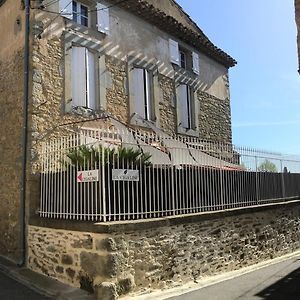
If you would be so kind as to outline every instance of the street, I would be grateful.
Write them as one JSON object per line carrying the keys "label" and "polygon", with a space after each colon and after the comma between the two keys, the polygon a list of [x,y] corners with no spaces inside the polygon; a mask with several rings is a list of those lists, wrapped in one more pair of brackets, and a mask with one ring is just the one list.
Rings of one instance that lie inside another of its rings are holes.
{"label": "street", "polygon": [[174,300],[199,300],[197,299],[214,300],[254,299],[277,300],[292,300],[300,299],[300,257],[294,257],[283,262],[268,266],[241,276],[228,280],[179,296],[170,298]]}
{"label": "street", "polygon": [[3,300],[28,300],[26,299],[35,300],[49,300],[52,298],[49,298],[38,293],[28,288],[16,281],[7,276],[1,272],[0,273],[0,299]]}

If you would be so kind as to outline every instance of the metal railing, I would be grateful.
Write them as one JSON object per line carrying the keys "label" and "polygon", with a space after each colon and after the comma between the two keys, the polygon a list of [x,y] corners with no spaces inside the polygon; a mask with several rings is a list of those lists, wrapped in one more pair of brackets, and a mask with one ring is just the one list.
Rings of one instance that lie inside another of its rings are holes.
{"label": "metal railing", "polygon": [[172,137],[162,133],[143,132],[135,131],[125,128],[121,130],[104,128],[95,130],[83,130],[79,133],[46,142],[42,145],[41,162],[41,193],[39,213],[41,217],[101,221],[144,219],[246,207],[281,201],[286,201],[300,196],[300,161],[295,157],[289,157],[274,153],[270,153],[242,147],[236,147],[230,144],[214,143],[196,138]]}

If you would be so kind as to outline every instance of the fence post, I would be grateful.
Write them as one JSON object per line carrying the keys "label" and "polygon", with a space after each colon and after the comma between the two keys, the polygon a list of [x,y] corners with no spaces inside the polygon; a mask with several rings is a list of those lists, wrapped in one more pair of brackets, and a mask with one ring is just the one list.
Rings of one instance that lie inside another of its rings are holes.
{"label": "fence post", "polygon": [[218,143],[217,145],[219,153],[220,169],[220,188],[221,200],[221,204],[222,210],[224,209],[224,205],[223,188],[223,169],[222,156],[221,156],[223,149],[223,144],[219,142]]}
{"label": "fence post", "polygon": [[103,222],[106,222],[106,196],[105,179],[105,156],[104,146],[102,145],[101,153],[102,167],[101,166],[102,172],[101,176],[102,184],[102,206]]}
{"label": "fence post", "polygon": [[255,170],[256,186],[256,193],[257,205],[259,202],[259,187],[258,172],[258,167],[257,160],[257,156],[255,156]]}
{"label": "fence post", "polygon": [[[176,211],[175,198],[175,191],[176,183],[175,185],[176,171],[176,167],[172,160],[171,162],[171,180],[172,188],[171,186],[172,199],[173,215],[176,215],[178,211]],[[178,203],[178,198],[176,201],[177,205]]]}
{"label": "fence post", "polygon": [[284,179],[284,175],[282,163],[282,160],[280,160],[281,175],[282,189],[282,197],[284,198],[286,197],[285,184]]}

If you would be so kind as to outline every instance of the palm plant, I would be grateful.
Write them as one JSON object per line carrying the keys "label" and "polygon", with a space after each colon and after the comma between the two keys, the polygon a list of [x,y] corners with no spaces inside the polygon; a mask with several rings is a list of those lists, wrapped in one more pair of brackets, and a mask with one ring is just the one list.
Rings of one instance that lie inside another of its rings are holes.
{"label": "palm plant", "polygon": [[101,165],[128,166],[148,166],[152,163],[150,161],[151,155],[148,153],[144,153],[139,149],[127,148],[121,146],[117,148],[109,148],[101,146],[96,147],[83,145],[75,149],[69,150],[67,154],[68,160],[67,165],[75,166],[84,167],[90,166],[97,167]]}

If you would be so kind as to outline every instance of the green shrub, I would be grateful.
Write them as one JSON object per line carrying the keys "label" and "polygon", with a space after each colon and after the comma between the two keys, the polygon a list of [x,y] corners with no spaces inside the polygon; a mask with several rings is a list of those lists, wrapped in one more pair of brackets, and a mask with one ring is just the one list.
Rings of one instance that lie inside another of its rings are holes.
{"label": "green shrub", "polygon": [[83,145],[75,149],[69,150],[66,155],[70,161],[66,164],[68,165],[77,166],[81,167],[92,166],[110,165],[127,167],[134,166],[148,166],[152,163],[150,161],[151,155],[148,153],[143,153],[141,149],[126,148],[121,146],[116,149],[112,149],[105,147],[100,146],[96,147],[91,147]]}

